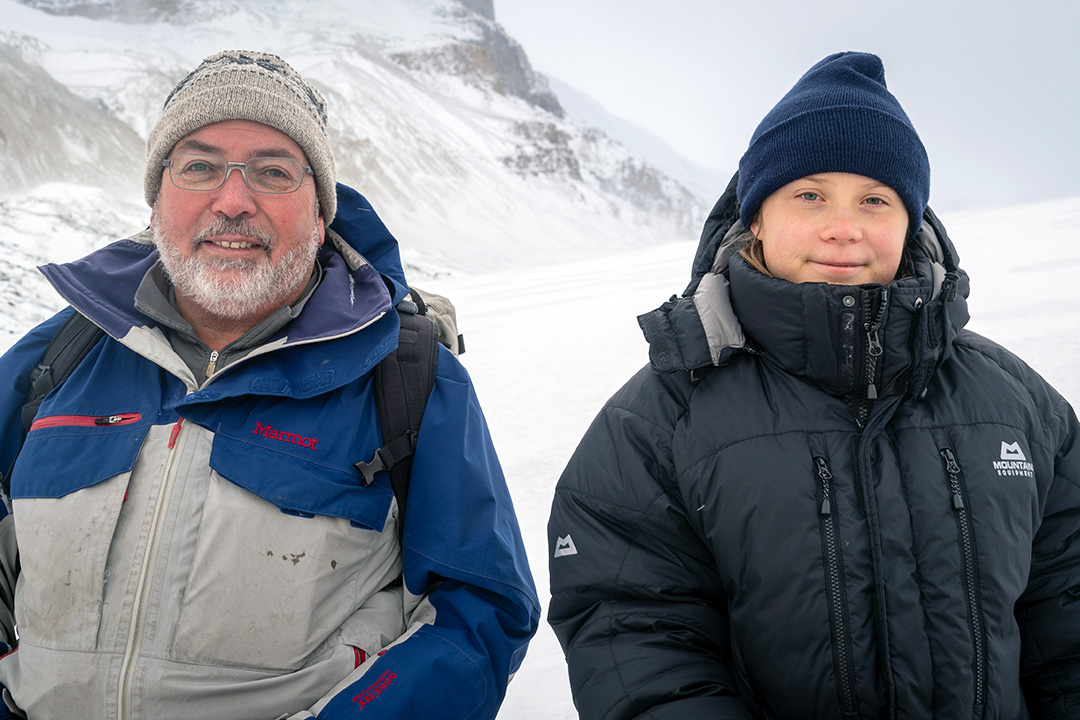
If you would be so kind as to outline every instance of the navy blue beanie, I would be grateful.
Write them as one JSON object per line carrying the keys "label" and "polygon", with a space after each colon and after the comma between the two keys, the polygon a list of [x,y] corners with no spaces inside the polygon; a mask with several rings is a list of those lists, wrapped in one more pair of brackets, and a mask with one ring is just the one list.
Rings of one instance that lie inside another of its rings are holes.
{"label": "navy blue beanie", "polygon": [[764,200],[774,191],[795,180],[817,173],[842,172],[863,175],[883,183],[898,193],[909,215],[911,233],[917,232],[929,197],[930,169],[927,154],[911,122],[886,85],[883,64],[875,54],[855,52],[832,54],[812,67],[762,120],[739,164],[738,199],[742,224],[749,227]]}

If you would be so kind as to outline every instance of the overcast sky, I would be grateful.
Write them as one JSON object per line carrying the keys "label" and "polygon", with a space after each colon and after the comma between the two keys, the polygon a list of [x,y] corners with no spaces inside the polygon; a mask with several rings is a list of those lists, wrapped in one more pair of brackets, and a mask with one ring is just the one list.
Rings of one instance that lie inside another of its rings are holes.
{"label": "overcast sky", "polygon": [[1080,2],[1073,0],[984,1],[922,0],[882,3],[848,0],[809,2],[786,0],[495,0],[495,17],[525,49],[534,68],[588,94],[612,112],[656,134],[684,156],[728,174],[733,171],[758,121],[810,66],[823,57],[839,50],[865,50],[883,57],[889,89],[898,97],[926,144],[932,168],[931,204],[941,210],[956,210],[1080,196],[1080,34]]}

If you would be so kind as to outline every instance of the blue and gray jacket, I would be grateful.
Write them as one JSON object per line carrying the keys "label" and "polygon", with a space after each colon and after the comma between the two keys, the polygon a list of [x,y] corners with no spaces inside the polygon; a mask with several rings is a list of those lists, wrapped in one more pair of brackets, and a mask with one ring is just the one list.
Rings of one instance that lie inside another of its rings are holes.
{"label": "blue and gray jacket", "polygon": [[143,235],[117,242],[73,263],[42,268],[61,296],[108,333],[67,381],[45,399],[20,451],[20,412],[30,373],[69,309],[29,333],[0,360],[0,466],[11,466],[11,513],[0,522],[0,553],[5,561],[0,596],[16,626],[2,628],[14,650],[0,659],[0,679],[8,703],[36,719],[74,717],[352,718],[365,708],[381,717],[492,718],[538,624],[538,604],[512,503],[469,377],[453,355],[441,347],[436,381],[424,415],[414,458],[409,507],[399,543],[397,506],[386,472],[366,487],[353,465],[382,445],[372,386],[372,369],[397,343],[398,315],[392,308],[405,290],[396,243],[361,196],[339,186],[339,213],[320,255],[323,277],[300,315],[259,348],[208,378],[196,378],[171,348],[162,330],[135,309],[132,296],[157,254]]}

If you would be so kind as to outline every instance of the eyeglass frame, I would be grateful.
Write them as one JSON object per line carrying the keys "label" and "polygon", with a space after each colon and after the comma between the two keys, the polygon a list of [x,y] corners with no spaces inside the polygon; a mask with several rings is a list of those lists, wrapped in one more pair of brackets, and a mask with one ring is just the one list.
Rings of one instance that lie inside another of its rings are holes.
{"label": "eyeglass frame", "polygon": [[[303,173],[315,177],[313,169],[309,166],[304,166],[296,158],[276,156],[261,156],[250,158],[244,162],[229,162],[225,157],[208,153],[179,153],[178,155],[162,160],[162,167],[167,168],[170,182],[179,189],[195,192],[208,192],[217,190],[224,186],[234,168],[241,172],[245,185],[252,191],[260,194],[281,195],[295,193],[303,186]],[[290,160],[299,163],[302,173],[301,178],[296,188],[287,191],[277,192],[261,190],[252,186],[246,174],[248,163],[260,159]],[[211,158],[220,158],[225,164],[224,172],[220,185],[210,188],[190,188],[179,185],[172,176],[172,160],[183,155]]]}

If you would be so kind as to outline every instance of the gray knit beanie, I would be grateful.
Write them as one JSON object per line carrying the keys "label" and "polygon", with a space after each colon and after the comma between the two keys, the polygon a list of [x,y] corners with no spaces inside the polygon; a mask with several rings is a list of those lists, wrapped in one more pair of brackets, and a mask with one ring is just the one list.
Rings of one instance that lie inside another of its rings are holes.
{"label": "gray knit beanie", "polygon": [[304,152],[313,171],[322,214],[328,226],[336,214],[336,168],[328,137],[326,104],[320,93],[282,59],[272,54],[249,51],[226,51],[208,57],[173,89],[164,104],[162,116],[149,135],[144,183],[145,199],[152,206],[159,193],[163,172],[162,163],[177,142],[199,128],[223,120],[240,119],[258,122],[279,130],[294,140]]}

